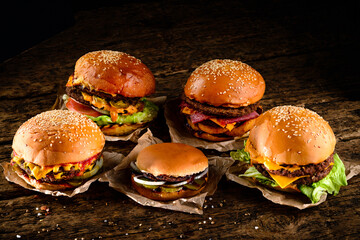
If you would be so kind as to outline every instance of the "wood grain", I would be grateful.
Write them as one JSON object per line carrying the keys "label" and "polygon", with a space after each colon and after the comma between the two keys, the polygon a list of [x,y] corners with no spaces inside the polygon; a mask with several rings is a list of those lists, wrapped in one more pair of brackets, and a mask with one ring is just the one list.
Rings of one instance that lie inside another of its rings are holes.
{"label": "wood grain", "polygon": [[[262,103],[266,109],[279,105],[289,104],[307,107],[317,112],[331,124],[337,138],[336,150],[344,161],[360,162],[358,147],[360,143],[360,110],[358,62],[353,57],[359,42],[356,11],[359,7],[353,2],[337,4],[306,3],[302,1],[172,1],[166,2],[148,1],[124,2],[102,7],[85,8],[75,13],[75,24],[66,30],[1,64],[0,75],[0,161],[10,161],[12,138],[20,124],[40,112],[50,109],[56,98],[56,94],[61,91],[73,69],[75,62],[80,56],[92,50],[107,49],[123,51],[138,57],[153,71],[157,81],[157,96],[166,95],[171,99],[179,96],[188,77],[195,68],[206,61],[217,58],[225,58],[241,60],[251,65],[262,74],[266,82],[266,91]],[[358,176],[349,181],[349,186],[343,187],[337,196],[329,196],[326,202],[316,207],[300,211],[289,207],[274,204],[262,197],[260,192],[240,186],[222,179],[214,196],[207,198],[203,215],[194,215],[141,206],[102,183],[94,183],[87,192],[71,198],[48,196],[24,189],[7,181],[0,172],[0,239],[45,239],[260,239],[358,239],[360,235],[360,180]],[[151,128],[156,136],[165,141],[171,141],[162,113],[157,121]],[[106,149],[128,154],[136,144],[124,142],[107,143]],[[217,151],[206,150],[206,155],[220,155]]]}

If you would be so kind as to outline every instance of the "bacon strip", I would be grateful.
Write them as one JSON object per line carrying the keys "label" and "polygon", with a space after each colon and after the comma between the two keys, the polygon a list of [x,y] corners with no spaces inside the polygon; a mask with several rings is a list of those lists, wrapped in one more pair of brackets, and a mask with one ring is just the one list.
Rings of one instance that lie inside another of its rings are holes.
{"label": "bacon strip", "polygon": [[190,115],[190,118],[193,124],[198,123],[208,119],[212,117],[207,115],[206,115],[200,112],[194,112],[194,113]]}
{"label": "bacon strip", "polygon": [[255,111],[247,115],[242,116],[235,118],[217,118],[218,121],[222,124],[230,124],[230,123],[246,121],[252,119],[256,118],[260,115]]}

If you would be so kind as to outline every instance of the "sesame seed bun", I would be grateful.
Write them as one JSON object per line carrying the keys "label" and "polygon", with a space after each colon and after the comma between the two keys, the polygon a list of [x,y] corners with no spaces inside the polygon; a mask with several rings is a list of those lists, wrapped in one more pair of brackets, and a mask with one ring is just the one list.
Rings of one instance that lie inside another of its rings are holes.
{"label": "sesame seed bun", "polygon": [[125,97],[143,97],[154,93],[155,89],[155,78],[149,69],[138,59],[128,54],[122,52],[107,50],[102,50],[88,53],[79,58],[75,65],[74,76],[75,81],[73,85],[82,84],[92,89],[114,95],[121,95]]}
{"label": "sesame seed bun", "polygon": [[237,108],[249,105],[259,101],[262,97],[265,91],[265,83],[261,75],[254,69],[248,65],[240,61],[215,59],[207,62],[203,64],[194,71],[189,78],[185,86],[184,91],[186,97],[196,100],[197,102],[204,103],[214,106],[220,106],[224,107]]}
{"label": "sesame seed bun", "polygon": [[213,142],[225,141],[233,139],[232,137],[221,135],[223,136],[217,135],[215,135],[204,132],[200,132],[201,131],[197,132],[193,132],[193,134],[195,137],[203,139],[208,141]]}
{"label": "sesame seed bun", "polygon": [[208,166],[208,160],[206,156],[198,149],[194,147],[184,144],[178,143],[162,143],[149,146],[142,150],[137,157],[136,164],[139,169],[155,176],[163,175],[174,176],[174,177],[191,175],[205,170]]}
{"label": "sesame seed bun", "polygon": [[280,106],[267,111],[258,117],[254,126],[250,132],[249,138],[247,142],[245,150],[249,152],[252,160],[258,157],[265,157],[279,165],[283,164],[288,165],[300,165],[317,164],[326,160],[334,151],[336,141],[335,136],[329,124],[323,118],[313,111],[301,107],[289,106]]}
{"label": "sesame seed bun", "polygon": [[42,166],[46,166],[84,161],[102,152],[105,142],[104,136],[99,127],[92,121],[82,114],[66,110],[53,110],[39,114],[22,124],[14,136],[12,147],[15,153],[26,161]]}

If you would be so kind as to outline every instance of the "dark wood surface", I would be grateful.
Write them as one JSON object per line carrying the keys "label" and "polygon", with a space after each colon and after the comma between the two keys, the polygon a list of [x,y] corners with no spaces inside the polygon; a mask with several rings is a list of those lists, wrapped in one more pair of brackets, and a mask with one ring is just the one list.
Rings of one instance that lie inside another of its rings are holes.
{"label": "dark wood surface", "polygon": [[[15,132],[22,122],[35,115],[52,107],[59,89],[63,88],[78,58],[89,51],[104,49],[124,51],[141,59],[153,72],[157,81],[157,96],[166,95],[171,99],[181,94],[183,86],[192,71],[203,62],[216,58],[225,58],[241,60],[251,65],[263,75],[267,85],[263,103],[265,109],[280,105],[290,104],[307,107],[317,112],[330,123],[338,140],[336,150],[342,159],[347,161],[360,162],[359,148],[360,142],[360,84],[357,54],[359,43],[359,6],[358,2],[336,3],[318,3],[298,1],[172,1],[138,1],[119,3],[115,6],[91,7],[75,12],[75,22],[73,26],[1,64],[0,65],[0,161],[10,161],[12,139]],[[343,187],[337,196],[329,196],[326,202],[314,208],[300,210],[275,204],[263,198],[259,192],[222,179],[215,194],[207,198],[203,215],[195,215],[141,206],[102,183],[94,183],[87,192],[71,198],[50,196],[27,190],[7,181],[0,172],[0,239],[69,239],[174,239],[178,238],[211,239],[360,239],[360,177],[355,177],[349,181],[349,186]],[[127,154],[136,144],[128,142],[108,142],[106,148]],[[165,141],[170,140],[164,118],[160,115],[157,126],[153,127],[155,135]],[[215,151],[204,151],[207,155],[220,154]]]}

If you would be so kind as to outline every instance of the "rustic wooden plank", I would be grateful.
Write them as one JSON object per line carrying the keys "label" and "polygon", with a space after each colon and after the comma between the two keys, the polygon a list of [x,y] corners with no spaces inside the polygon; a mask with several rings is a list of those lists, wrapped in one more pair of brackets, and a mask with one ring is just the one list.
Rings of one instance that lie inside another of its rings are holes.
{"label": "rustic wooden plank", "polygon": [[[267,88],[262,103],[266,109],[279,105],[288,104],[304,106],[318,112],[330,123],[338,140],[336,150],[343,160],[359,162],[360,128],[360,106],[358,93],[360,86],[358,79],[357,64],[351,57],[359,42],[355,33],[357,28],[352,3],[332,5],[313,4],[309,5],[299,1],[202,1],[191,2],[158,2],[121,3],[117,6],[85,9],[76,13],[75,25],[29,50],[0,65],[0,129],[0,161],[9,161],[13,134],[22,123],[34,115],[50,108],[55,100],[58,89],[62,89],[72,71],[76,60],[85,52],[101,49],[121,50],[132,54],[139,58],[153,71],[157,81],[157,96],[166,95],[170,98],[179,97],[186,80],[194,69],[204,62],[214,58],[227,58],[243,60],[259,71],[265,77]],[[176,238],[209,239],[246,238],[281,239],[285,238],[318,239],[340,238],[355,239],[360,235],[359,176],[351,179],[348,186],[342,188],[338,196],[329,196],[326,202],[317,207],[301,211],[293,208],[277,205],[263,198],[257,190],[246,188],[222,179],[214,196],[207,198],[203,215],[194,215],[141,206],[102,183],[94,183],[87,192],[71,198],[49,196],[26,190],[14,184],[8,183],[0,172],[0,238],[45,239],[92,239],[107,238],[172,239]],[[156,136],[166,141],[171,140],[161,112],[159,119],[150,127]],[[107,143],[106,150],[128,154],[136,144],[124,142]],[[207,155],[220,155],[217,151],[206,150]],[[221,153],[224,157],[229,153]]]}
{"label": "rustic wooden plank", "polygon": [[[359,219],[359,209],[353,208],[354,200],[354,196],[359,196],[360,191],[346,186],[337,197],[329,197],[326,203],[314,208],[302,211],[288,207],[276,205],[262,198],[260,192],[223,181],[217,194],[211,198],[207,198],[206,211],[203,216],[180,213],[140,206],[125,197],[121,194],[110,189],[103,191],[106,184],[97,183],[92,186],[89,192],[70,199],[61,197],[55,198],[43,195],[36,195],[1,201],[2,216],[4,220],[0,226],[1,229],[16,229],[12,236],[17,234],[33,238],[51,237],[72,238],[95,238],[99,236],[117,238],[135,237],[141,239],[151,238],[158,239],[189,237],[200,239],[204,236],[215,239],[231,237],[244,238],[260,238],[270,236],[274,238],[280,238],[284,236],[301,236],[301,238],[310,238],[317,236],[324,238],[344,236],[356,236],[359,232],[357,226]],[[333,232],[331,226],[347,220],[351,220],[346,226],[342,226],[342,231]],[[354,179],[353,184],[359,184],[359,179]],[[9,236],[12,232],[3,232]]]}
{"label": "rustic wooden plank", "polygon": [[0,106],[2,113],[0,116],[0,126],[2,130],[0,133],[0,144],[3,142],[7,143],[11,142],[14,135],[16,131],[20,126],[24,122],[28,119],[44,111],[48,110],[52,107],[55,102],[56,96],[56,92],[54,93],[49,92],[49,95],[45,96],[41,96],[17,99],[8,100],[4,100],[0,101]]}

